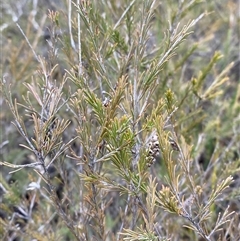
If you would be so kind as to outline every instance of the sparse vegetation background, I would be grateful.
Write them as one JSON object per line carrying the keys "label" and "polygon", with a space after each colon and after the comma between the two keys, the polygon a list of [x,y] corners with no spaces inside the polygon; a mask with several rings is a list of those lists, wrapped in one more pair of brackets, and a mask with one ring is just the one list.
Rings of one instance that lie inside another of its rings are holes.
{"label": "sparse vegetation background", "polygon": [[11,241],[79,240],[83,241],[158,240],[179,241],[183,240],[240,241],[240,65],[239,44],[240,6],[237,0],[200,1],[196,0],[100,0],[52,1],[4,0],[1,4],[1,57],[0,169],[0,239]]}

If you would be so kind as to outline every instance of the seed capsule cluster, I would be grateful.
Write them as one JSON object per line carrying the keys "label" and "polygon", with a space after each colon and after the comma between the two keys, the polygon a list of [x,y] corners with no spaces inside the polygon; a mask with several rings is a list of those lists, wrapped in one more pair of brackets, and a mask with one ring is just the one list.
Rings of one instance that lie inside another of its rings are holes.
{"label": "seed capsule cluster", "polygon": [[148,150],[147,159],[147,163],[149,167],[157,160],[160,158],[160,151],[158,138],[156,134],[154,134],[151,138],[148,144],[148,148],[147,152]]}
{"label": "seed capsule cluster", "polygon": [[179,149],[178,144],[172,139],[174,138],[169,137],[169,142],[173,150],[178,151],[179,151]]}
{"label": "seed capsule cluster", "polygon": [[[147,164],[149,167],[158,160],[160,159],[160,148],[157,134],[155,134],[151,136],[149,142],[148,141],[147,158]],[[178,144],[174,141],[172,137],[169,137],[169,142],[173,150],[178,151],[179,151],[179,149]]]}

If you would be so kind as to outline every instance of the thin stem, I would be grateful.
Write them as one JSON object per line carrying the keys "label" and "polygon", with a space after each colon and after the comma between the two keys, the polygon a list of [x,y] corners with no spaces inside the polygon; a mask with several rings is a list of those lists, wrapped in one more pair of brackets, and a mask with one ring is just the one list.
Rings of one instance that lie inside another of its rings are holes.
{"label": "thin stem", "polygon": [[72,1],[70,0],[68,0],[68,25],[70,38],[70,42],[73,49],[75,50],[76,48],[72,33],[72,20],[71,22],[72,18]]}
{"label": "thin stem", "polygon": [[125,218],[127,217],[127,213],[129,208],[129,204],[131,199],[131,195],[129,193],[128,195],[127,202],[125,207],[123,219],[121,225],[121,226],[117,235],[117,237],[116,241],[119,241],[120,235],[120,234],[122,231],[124,227],[125,223]]}
{"label": "thin stem", "polygon": [[[77,20],[78,18],[78,53],[79,63],[78,76],[79,78],[82,74],[82,62],[81,47],[81,17],[79,11],[77,16],[78,16]],[[80,2],[81,1],[77,0],[77,4],[79,7],[80,3]]]}
{"label": "thin stem", "polygon": [[16,27],[17,26],[24,37],[26,41],[33,53],[37,61],[40,62],[39,58],[36,53],[28,39],[24,32],[18,23],[16,23]]}

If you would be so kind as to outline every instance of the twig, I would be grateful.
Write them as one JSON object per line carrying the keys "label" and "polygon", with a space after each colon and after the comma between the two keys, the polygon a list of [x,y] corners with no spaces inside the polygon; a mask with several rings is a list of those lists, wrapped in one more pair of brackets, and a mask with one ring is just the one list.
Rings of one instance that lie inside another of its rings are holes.
{"label": "twig", "polygon": [[29,41],[27,37],[22,29],[18,23],[16,23],[16,27],[17,26],[24,37],[29,46],[33,53],[37,61],[40,63],[39,57],[37,55],[35,51]]}
{"label": "twig", "polygon": [[[78,76],[79,78],[82,74],[82,62],[81,47],[81,19],[79,11],[78,14],[78,19],[77,17],[78,21],[78,53],[79,63]],[[77,0],[77,4],[78,6],[80,5],[80,1],[78,0]]]}
{"label": "twig", "polygon": [[1,149],[10,142],[7,140],[3,142],[0,144],[0,149]]}
{"label": "twig", "polygon": [[31,163],[27,164],[17,165],[6,162],[1,162],[0,160],[0,165],[3,166],[7,166],[12,168],[16,168],[14,169],[19,168],[29,167],[33,167],[38,166],[43,164],[40,162]]}
{"label": "twig", "polygon": [[[131,199],[131,195],[129,194],[128,193],[127,203],[125,207],[124,213],[124,217],[122,218],[126,218],[127,217],[127,213],[129,208],[129,204]],[[122,231],[124,227],[125,221],[125,219],[123,219],[121,225],[121,226],[117,235],[117,237],[116,241],[119,241],[120,235],[120,234]]]}
{"label": "twig", "polygon": [[132,6],[135,2],[137,0],[133,0],[128,6],[125,11],[124,11],[122,15],[119,19],[118,21],[113,28],[114,31],[120,24],[122,20]]}
{"label": "twig", "polygon": [[71,23],[72,19],[72,0],[68,0],[68,25],[70,38],[70,42],[73,49],[76,50],[76,48],[72,33],[72,21]]}

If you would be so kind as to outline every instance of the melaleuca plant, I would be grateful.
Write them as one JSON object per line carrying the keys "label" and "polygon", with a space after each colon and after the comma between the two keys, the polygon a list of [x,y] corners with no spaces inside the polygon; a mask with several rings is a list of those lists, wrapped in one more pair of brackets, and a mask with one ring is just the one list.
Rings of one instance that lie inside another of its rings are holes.
{"label": "melaleuca plant", "polygon": [[[18,132],[14,147],[28,160],[24,162],[19,161],[22,157],[10,151],[11,158],[3,151],[2,167],[11,168],[10,173],[14,179],[13,185],[7,179],[9,169],[4,169],[4,176],[1,180],[3,196],[1,207],[10,218],[2,217],[1,222],[3,227],[0,231],[4,239],[19,237],[23,240],[163,240],[236,240],[240,237],[236,228],[239,224],[238,215],[240,208],[235,200],[239,199],[239,149],[239,84],[234,84],[236,91],[229,101],[224,100],[229,93],[229,76],[234,66],[233,60],[224,62],[225,56],[218,50],[207,45],[208,37],[207,25],[214,35],[218,21],[214,26],[207,24],[216,17],[211,15],[213,4],[196,1],[130,1],[67,1],[65,8],[48,11],[47,20],[43,17],[41,26],[46,24],[45,43],[48,52],[41,54],[42,47],[39,35],[35,39],[29,33],[29,27],[20,24],[16,25],[25,45],[8,58],[11,65],[8,69],[10,78],[4,75],[1,86],[4,101],[11,112],[12,122]],[[28,61],[32,60],[33,69],[28,68],[19,60],[29,49]],[[13,62],[21,69],[22,82],[14,70]],[[19,93],[15,92],[15,86],[21,86]],[[35,22],[29,18],[29,25]],[[232,126],[226,117],[231,118]],[[230,31],[229,36],[236,36]]]}

